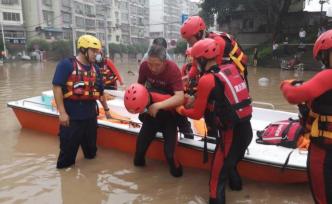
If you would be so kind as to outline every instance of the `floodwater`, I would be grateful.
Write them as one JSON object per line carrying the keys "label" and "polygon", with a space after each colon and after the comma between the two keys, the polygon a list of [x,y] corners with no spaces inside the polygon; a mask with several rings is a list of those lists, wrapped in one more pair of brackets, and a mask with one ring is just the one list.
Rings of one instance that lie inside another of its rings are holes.
{"label": "floodwater", "polygon": [[[183,178],[174,178],[169,174],[167,165],[159,161],[149,160],[146,168],[135,168],[132,163],[132,155],[114,150],[99,148],[96,160],[85,160],[79,151],[76,166],[65,170],[57,170],[55,167],[58,151],[59,142],[57,137],[21,128],[12,110],[5,105],[9,101],[39,95],[42,91],[51,89],[51,81],[55,67],[55,62],[32,63],[28,62],[14,62],[0,65],[0,189],[0,203],[81,203],[85,204],[128,203],[156,203],[160,204],[175,203],[203,204],[208,202],[208,186],[209,172],[185,167]],[[254,204],[258,203],[279,204],[306,204],[313,203],[308,184],[290,184],[284,185],[258,182],[245,179],[243,190],[239,192],[233,192],[227,189],[227,203],[243,203]],[[315,72],[308,72],[280,71],[280,69],[260,68],[249,68],[251,94],[254,101],[260,101],[274,104],[277,109],[296,111],[295,106],[288,105],[281,95],[279,88],[280,81],[288,78],[309,79]],[[137,79],[137,63],[116,63],[127,85]]]}

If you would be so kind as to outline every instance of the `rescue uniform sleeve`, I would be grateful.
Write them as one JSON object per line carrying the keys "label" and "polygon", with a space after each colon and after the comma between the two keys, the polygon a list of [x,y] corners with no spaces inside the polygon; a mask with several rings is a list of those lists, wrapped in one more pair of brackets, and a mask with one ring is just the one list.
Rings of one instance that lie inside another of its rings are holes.
{"label": "rescue uniform sleeve", "polygon": [[168,94],[163,94],[155,92],[150,92],[151,97],[152,101],[152,103],[160,102],[166,100],[172,96]]}
{"label": "rescue uniform sleeve", "polygon": [[194,63],[193,63],[191,68],[190,69],[188,74],[189,76],[189,78],[194,78],[199,75],[199,72],[196,64]]}
{"label": "rescue uniform sleeve", "polygon": [[187,64],[183,64],[182,68],[181,69],[181,75],[184,76],[186,75],[186,70]]}
{"label": "rescue uniform sleeve", "polygon": [[62,60],[57,64],[55,72],[53,77],[52,84],[55,85],[61,86],[65,86],[67,82],[69,77],[71,74],[73,70],[72,61],[69,59],[65,59],[63,60]]}
{"label": "rescue uniform sleeve", "polygon": [[311,101],[321,95],[327,91],[332,89],[332,69],[327,69],[329,70],[324,70],[315,75],[314,77],[306,82],[299,86],[293,86],[288,82],[284,82],[281,87],[284,96],[289,103],[296,104],[307,101]]}
{"label": "rescue uniform sleeve", "polygon": [[197,95],[192,109],[184,109],[180,112],[184,115],[193,119],[197,120],[203,117],[207,104],[209,96],[211,92],[215,86],[215,80],[213,74],[208,74],[201,77],[198,83],[197,90]]}
{"label": "rescue uniform sleeve", "polygon": [[118,70],[112,61],[113,60],[107,59],[107,65],[110,69],[111,67],[112,72],[115,74],[119,81],[121,85],[122,83],[123,85],[123,80]]}

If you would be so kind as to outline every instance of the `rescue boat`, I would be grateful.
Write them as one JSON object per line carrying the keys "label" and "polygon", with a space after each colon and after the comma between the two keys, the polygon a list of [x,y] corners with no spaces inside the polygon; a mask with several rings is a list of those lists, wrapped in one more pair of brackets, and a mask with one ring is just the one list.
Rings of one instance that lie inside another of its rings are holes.
{"label": "rescue boat", "polygon": [[[297,114],[288,112],[264,108],[254,107],[253,116],[251,120],[254,137],[238,167],[241,175],[246,178],[258,181],[280,183],[302,183],[308,181],[306,169],[307,150],[293,149],[279,146],[259,144],[255,141],[256,132],[263,129],[272,122],[283,120],[290,118],[297,118]],[[98,137],[97,142],[100,147],[105,148],[111,148],[133,154],[135,150],[136,138],[140,129],[141,124],[137,115],[130,114],[125,108],[123,104],[123,91],[109,91],[112,96],[108,102],[113,118],[108,120],[101,115],[98,120]],[[56,136],[59,128],[58,113],[52,102],[53,96],[52,91],[45,91],[39,96],[13,101],[7,103],[8,107],[12,108],[15,114],[22,127],[39,131]],[[203,163],[203,155],[204,143],[202,140],[202,121],[191,121],[196,135],[193,140],[185,138],[179,133],[178,137],[177,156],[184,167],[188,167],[209,170],[215,146],[212,142],[207,144],[209,159],[207,163]],[[164,160],[163,147],[163,141],[161,133],[158,133],[156,138],[152,143],[147,153],[147,158],[160,160]],[[288,163],[285,167],[285,161],[289,157]]]}

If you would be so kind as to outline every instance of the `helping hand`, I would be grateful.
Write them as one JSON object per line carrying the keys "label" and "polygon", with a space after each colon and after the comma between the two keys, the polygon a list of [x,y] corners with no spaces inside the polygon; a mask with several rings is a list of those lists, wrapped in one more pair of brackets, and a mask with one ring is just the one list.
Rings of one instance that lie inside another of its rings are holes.
{"label": "helping hand", "polygon": [[186,101],[185,108],[192,108],[195,100],[195,97],[187,94],[186,93],[185,98]]}
{"label": "helping hand", "polygon": [[148,114],[153,117],[157,117],[156,116],[160,108],[158,103],[154,103],[148,107]]}
{"label": "helping hand", "polygon": [[109,111],[105,111],[105,115],[107,119],[111,119],[112,117]]}
{"label": "helping hand", "polygon": [[282,87],[286,84],[290,84],[295,80],[293,79],[289,79],[287,80],[283,80],[280,85],[280,89],[282,89]]}
{"label": "helping hand", "polygon": [[68,114],[65,112],[64,113],[60,113],[59,115],[59,119],[60,125],[67,127],[69,127],[69,120],[70,122]]}
{"label": "helping hand", "polygon": [[176,112],[181,115],[183,115],[183,110],[185,109],[183,105],[176,107]]}

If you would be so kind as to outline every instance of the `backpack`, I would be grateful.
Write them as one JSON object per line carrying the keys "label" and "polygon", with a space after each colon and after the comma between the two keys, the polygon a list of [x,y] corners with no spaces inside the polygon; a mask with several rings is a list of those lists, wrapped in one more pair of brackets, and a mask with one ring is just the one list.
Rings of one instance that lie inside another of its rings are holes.
{"label": "backpack", "polygon": [[290,148],[297,148],[297,142],[299,138],[303,133],[303,129],[301,125],[300,124],[299,120],[295,120],[291,118],[287,119],[289,120],[285,120],[272,123],[268,125],[265,129],[261,131],[257,131],[257,137],[256,142],[260,144],[275,145],[277,145]]}

